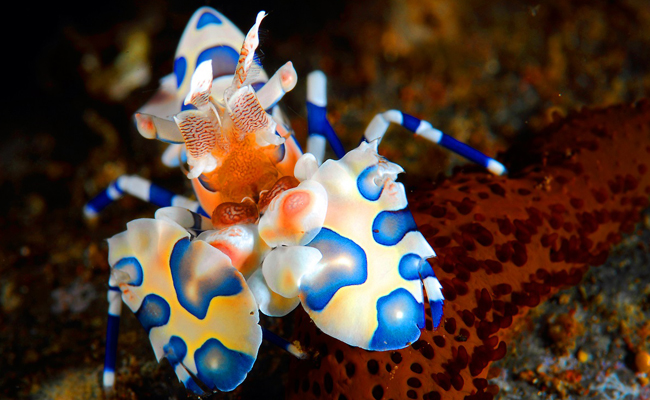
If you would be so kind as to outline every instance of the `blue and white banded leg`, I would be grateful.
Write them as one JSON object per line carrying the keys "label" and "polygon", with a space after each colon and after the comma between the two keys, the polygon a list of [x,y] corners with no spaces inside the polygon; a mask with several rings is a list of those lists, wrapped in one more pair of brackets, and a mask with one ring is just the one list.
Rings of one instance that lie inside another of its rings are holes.
{"label": "blue and white banded leg", "polygon": [[337,158],[342,158],[346,152],[340,140],[334,131],[326,116],[327,96],[326,86],[327,84],[327,78],[323,72],[318,70],[310,73],[307,78],[307,99],[308,133],[307,152],[314,155],[319,165],[324,161],[326,143],[329,143]]}
{"label": "blue and white banded leg", "polygon": [[93,220],[105,208],[113,202],[120,199],[125,194],[129,194],[140,199],[160,207],[179,206],[207,217],[207,215],[198,202],[172,192],[136,175],[122,175],[112,182],[107,188],[92,199],[84,206],[83,212],[86,219]]}
{"label": "blue and white banded leg", "polygon": [[108,310],[108,317],[106,339],[106,346],[105,361],[103,375],[103,383],[104,389],[108,392],[113,390],[115,382],[115,374],[117,347],[120,317],[122,305],[121,292],[118,287],[109,286],[107,296],[109,305]]}
{"label": "blue and white banded leg", "polygon": [[435,128],[429,123],[397,110],[389,110],[375,116],[366,129],[363,140],[371,143],[375,140],[378,145],[391,123],[399,124],[410,131],[459,155],[486,168],[495,175],[502,175],[507,173],[505,166],[496,160],[488,156],[466,144],[459,141]]}
{"label": "blue and white banded leg", "polygon": [[309,357],[309,354],[285,339],[277,335],[266,328],[262,327],[263,339],[279,347],[299,359],[305,359]]}

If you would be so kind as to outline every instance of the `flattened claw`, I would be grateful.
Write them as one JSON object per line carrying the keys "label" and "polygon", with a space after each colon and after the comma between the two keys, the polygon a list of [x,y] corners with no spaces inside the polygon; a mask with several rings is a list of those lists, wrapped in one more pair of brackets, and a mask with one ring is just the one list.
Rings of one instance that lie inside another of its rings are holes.
{"label": "flattened claw", "polygon": [[318,252],[322,257],[312,266],[317,257],[300,262],[292,247],[278,247],[269,254],[263,265],[263,273],[270,288],[285,296],[292,296],[297,292],[303,306],[318,327],[325,333],[349,344],[371,350],[389,350],[402,348],[417,340],[424,325],[424,295],[422,289],[422,279],[430,291],[435,320],[439,322],[442,299],[438,282],[432,270],[423,269],[427,258],[436,255],[417,228],[408,207],[403,185],[393,181],[402,168],[379,157],[371,144],[363,143],[358,148],[348,153],[339,161],[328,160],[314,172],[314,157],[303,156],[304,164],[298,163],[296,169],[304,179],[298,187],[284,192],[273,201],[260,221],[260,236],[271,246],[303,244],[303,236],[288,232],[306,232],[307,228],[294,229],[286,226],[299,218],[290,214],[282,214],[284,203],[303,187],[317,187],[325,191],[326,204],[322,206],[326,211],[321,230],[304,243]]}
{"label": "flattened claw", "polygon": [[178,373],[178,378],[190,389],[203,393],[190,376],[197,377],[205,387],[215,390],[230,391],[243,381],[255,361],[262,338],[256,301],[244,278],[231,264],[229,257],[203,241],[190,239],[190,234],[176,223],[164,220],[140,219],[127,223],[127,230],[109,239],[109,261],[114,282],[119,286],[123,300],[132,310],[147,331],[158,360],[166,356],[177,372],[187,370],[190,374]]}

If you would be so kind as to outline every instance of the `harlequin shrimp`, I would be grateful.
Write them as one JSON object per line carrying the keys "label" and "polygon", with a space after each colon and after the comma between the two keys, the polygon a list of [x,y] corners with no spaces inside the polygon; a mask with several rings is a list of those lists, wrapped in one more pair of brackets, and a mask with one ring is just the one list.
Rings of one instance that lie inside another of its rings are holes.
{"label": "harlequin shrimp", "polygon": [[[318,70],[307,78],[307,99],[309,138],[304,154],[276,103],[297,83],[297,74],[289,61],[269,79],[255,56],[263,11],[245,37],[225,16],[205,6],[193,14],[177,48],[173,73],[162,79],[158,92],[135,116],[137,128],[144,137],[171,143],[162,158],[167,166],[189,165],[186,174],[199,201],[176,195],[140,177],[123,175],[86,205],[85,216],[93,219],[104,207],[128,193],[161,207],[152,219],[138,219],[127,224],[127,230],[109,239],[109,302],[104,387],[112,390],[115,380],[116,352],[121,304],[126,303],[147,331],[157,359],[168,358],[182,384],[196,393],[234,390],[251,370],[263,337],[270,340],[298,357],[307,357],[308,350],[279,338],[259,325],[259,311],[273,317],[284,316],[301,304],[322,332],[353,346],[377,352],[402,348],[417,340],[424,325],[424,289],[437,327],[442,316],[443,302],[441,287],[427,259],[436,255],[418,230],[408,207],[403,184],[394,180],[404,169],[377,154],[377,148],[390,123],[395,123],[477,162],[499,175],[506,171],[500,163],[434,129],[431,124],[395,110],[377,115],[370,123],[359,146],[346,153],[326,117],[326,76]],[[339,160],[324,160],[328,142]]]}

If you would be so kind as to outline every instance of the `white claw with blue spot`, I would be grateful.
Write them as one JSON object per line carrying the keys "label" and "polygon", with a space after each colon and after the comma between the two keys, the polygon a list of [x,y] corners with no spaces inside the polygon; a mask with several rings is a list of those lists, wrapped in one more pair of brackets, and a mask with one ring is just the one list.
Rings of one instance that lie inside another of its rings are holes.
{"label": "white claw with blue spot", "polygon": [[[186,229],[167,218],[161,219],[138,219],[127,224],[127,230],[109,239],[109,262],[112,271],[109,286],[114,289],[108,294],[120,293],[123,301],[135,314],[147,332],[157,359],[167,358],[174,368],[180,381],[188,388],[200,394],[204,388],[214,391],[231,391],[242,382],[252,367],[262,340],[262,335],[256,301],[243,276],[232,265],[229,257],[202,240],[192,240]],[[111,386],[112,370],[105,374],[105,385]]]}
{"label": "white claw with blue spot", "polygon": [[[306,311],[323,332],[349,344],[371,350],[389,350],[402,348],[418,339],[425,322],[422,283],[423,279],[432,306],[434,327],[439,325],[443,299],[440,285],[426,259],[436,255],[417,228],[408,208],[403,185],[393,181],[402,168],[387,161],[377,154],[375,145],[364,142],[356,149],[348,153],[339,161],[329,160],[314,171],[312,157],[305,155],[309,160],[295,164],[303,179],[301,185],[323,187],[326,212],[322,224],[310,227],[310,239],[301,247],[298,239],[275,241],[263,264],[263,274],[269,287],[287,299],[297,295]],[[291,217],[267,213],[260,218],[260,234],[264,237],[287,236],[287,223],[292,221]],[[291,191],[300,187],[285,191],[286,197],[279,196],[270,204],[269,209],[285,209],[287,202],[299,209],[315,202],[307,196],[291,201]],[[296,229],[304,234],[305,229]]]}

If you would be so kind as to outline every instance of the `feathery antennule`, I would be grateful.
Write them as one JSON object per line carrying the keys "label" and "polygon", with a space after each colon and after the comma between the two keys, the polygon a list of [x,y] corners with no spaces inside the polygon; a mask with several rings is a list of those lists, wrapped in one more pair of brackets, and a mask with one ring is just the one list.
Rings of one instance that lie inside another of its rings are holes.
{"label": "feathery antennule", "polygon": [[261,73],[262,69],[262,68],[259,64],[255,63],[253,63],[247,72],[245,81],[243,82],[242,86],[247,86],[259,81],[259,77]]}
{"label": "feathery antennule", "polygon": [[209,108],[213,76],[212,60],[206,60],[199,65],[194,72],[191,79],[190,90],[184,100],[184,105],[192,104],[200,110],[204,111]]}
{"label": "feathery antennule", "polygon": [[284,138],[276,134],[277,123],[268,115],[262,106],[253,88],[248,83],[254,79],[254,75],[260,72],[260,68],[255,62],[255,51],[259,44],[259,37],[258,32],[261,21],[266,15],[264,11],[260,11],[257,15],[255,24],[249,31],[243,43],[232,85],[225,91],[224,96],[227,114],[232,118],[239,140],[249,133],[255,133],[257,146],[280,145],[284,142]]}
{"label": "feathery antennule", "polygon": [[212,172],[218,165],[218,161],[211,153],[216,146],[223,147],[224,141],[221,132],[220,118],[217,111],[211,101],[212,74],[212,61],[208,60],[201,63],[194,72],[191,79],[190,90],[185,99],[183,104],[196,106],[197,110],[187,110],[178,114],[174,119],[183,137],[189,157],[188,162],[193,168],[188,174],[189,179],[197,177],[204,172]]}
{"label": "feathery antennule", "polygon": [[234,77],[232,86],[226,91],[225,98],[229,97],[231,93],[245,85],[248,73],[254,60],[256,50],[259,44],[259,38],[258,31],[262,20],[266,15],[264,11],[260,11],[257,15],[255,24],[249,31],[243,44]]}

